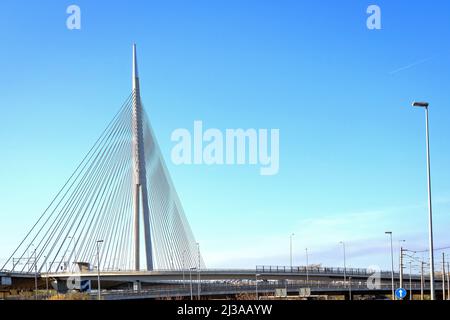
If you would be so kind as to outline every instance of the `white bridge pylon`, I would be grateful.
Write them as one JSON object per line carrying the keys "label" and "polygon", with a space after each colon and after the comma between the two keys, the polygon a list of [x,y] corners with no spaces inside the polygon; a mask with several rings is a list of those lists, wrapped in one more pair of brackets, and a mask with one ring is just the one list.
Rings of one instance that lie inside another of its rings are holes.
{"label": "white bridge pylon", "polygon": [[133,46],[132,92],[125,101],[119,111],[51,202],[32,227],[1,269],[19,272],[63,272],[74,271],[77,263],[87,263],[92,266],[98,266],[99,259],[101,271],[117,270],[176,270],[205,267],[175,188],[141,101],[135,44]]}

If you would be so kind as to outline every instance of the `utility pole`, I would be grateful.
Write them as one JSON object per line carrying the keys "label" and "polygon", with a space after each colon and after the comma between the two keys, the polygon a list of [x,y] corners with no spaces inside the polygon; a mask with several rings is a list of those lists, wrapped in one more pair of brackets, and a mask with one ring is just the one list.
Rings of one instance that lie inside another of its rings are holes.
{"label": "utility pole", "polygon": [[136,46],[134,43],[133,48],[133,55],[132,86],[133,94],[132,117],[133,167],[133,189],[134,229],[134,253],[135,271],[140,271],[140,205],[142,202],[142,212],[143,218],[146,261],[146,269],[149,271],[153,270],[152,249],[149,220],[149,210],[148,201],[147,182],[145,164],[144,142],[142,114],[143,113],[140,94],[140,87],[137,61]]}
{"label": "utility pole", "polygon": [[425,262],[421,261],[421,300],[424,300],[424,263]]}
{"label": "utility pole", "polygon": [[403,247],[400,247],[400,261],[399,270],[400,284],[400,288],[403,288]]}

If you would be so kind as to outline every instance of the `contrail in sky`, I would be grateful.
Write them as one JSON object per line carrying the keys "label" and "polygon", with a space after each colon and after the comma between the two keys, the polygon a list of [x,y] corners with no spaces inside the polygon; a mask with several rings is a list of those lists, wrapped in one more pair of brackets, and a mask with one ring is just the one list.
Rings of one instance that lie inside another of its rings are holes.
{"label": "contrail in sky", "polygon": [[434,57],[429,57],[415,62],[403,67],[397,69],[390,72],[388,73],[391,75],[411,68],[424,63],[432,59]]}

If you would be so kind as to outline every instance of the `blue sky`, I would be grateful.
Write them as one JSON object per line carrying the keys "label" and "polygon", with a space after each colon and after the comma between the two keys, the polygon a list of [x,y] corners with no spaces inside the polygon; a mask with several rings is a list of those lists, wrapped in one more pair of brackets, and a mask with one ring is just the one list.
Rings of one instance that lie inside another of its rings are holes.
{"label": "blue sky", "polygon": [[[0,140],[2,151],[0,159],[0,204],[1,234],[0,259],[7,257],[73,170],[131,91],[131,44],[137,42],[143,100],[192,228],[200,244],[208,267],[253,267],[257,264],[287,265],[289,261],[289,235],[294,232],[294,264],[304,264],[304,247],[310,248],[310,263],[343,264],[339,240],[347,241],[348,265],[363,267],[371,265],[389,266],[388,243],[383,231],[394,230],[394,240],[407,239],[406,248],[422,249],[427,247],[426,170],[424,112],[410,107],[412,100],[430,101],[432,169],[436,248],[450,245],[447,234],[450,209],[450,128],[449,124],[450,82],[450,4],[446,1],[353,1],[218,1],[48,1],[31,2],[27,1],[2,1],[0,13],[0,85],[1,99]],[[170,161],[172,131],[178,128],[192,129],[194,120],[202,120],[205,128],[280,128],[280,172],[274,176],[259,176],[259,168],[252,166],[175,166]],[[72,4],[80,6],[82,14],[81,30],[67,30],[65,9]],[[366,9],[372,3],[381,7],[382,30],[368,30]]]}

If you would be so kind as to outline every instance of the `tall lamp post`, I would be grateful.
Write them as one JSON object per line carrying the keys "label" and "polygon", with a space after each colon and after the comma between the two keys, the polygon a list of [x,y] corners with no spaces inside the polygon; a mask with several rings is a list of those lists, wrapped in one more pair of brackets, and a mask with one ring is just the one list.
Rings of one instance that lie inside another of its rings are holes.
{"label": "tall lamp post", "polygon": [[46,267],[46,294],[48,298],[49,295],[49,284],[48,277],[49,271],[47,259],[47,256],[44,256],[44,260]]}
{"label": "tall lamp post", "polygon": [[100,274],[100,244],[103,243],[103,240],[99,240],[96,242],[97,252],[97,276],[98,296],[98,300],[101,300],[101,291]]}
{"label": "tall lamp post", "polygon": [[308,248],[305,248],[306,254],[306,283],[308,286],[309,280],[309,271],[308,269],[309,265],[308,252]]}
{"label": "tall lamp post", "polygon": [[292,233],[290,236],[290,267],[292,272],[293,265],[292,250],[292,242],[293,236],[296,234]]}
{"label": "tall lamp post", "polygon": [[421,300],[424,300],[424,261],[421,261]]}
{"label": "tall lamp post", "polygon": [[182,270],[183,284],[183,288],[185,288],[185,260],[186,250],[183,250],[182,263]]}
{"label": "tall lamp post", "polygon": [[255,286],[256,300],[259,300],[258,293],[258,276],[260,276],[260,274],[256,273],[255,276]]}
{"label": "tall lamp post", "polygon": [[[29,251],[28,256],[27,264],[29,264],[31,261],[31,268],[30,266],[28,270],[31,271],[33,268],[34,265],[34,276],[35,288],[34,292],[35,300],[39,299],[38,298],[38,291],[37,270],[37,260],[36,247],[33,242],[29,246],[34,248],[34,250],[31,254]],[[21,257],[17,260],[20,262]],[[14,266],[14,262],[13,260],[13,264]]]}
{"label": "tall lamp post", "polygon": [[391,260],[391,277],[392,295],[392,300],[395,300],[395,294],[394,275],[394,265],[393,248],[392,231],[387,231],[384,233],[390,236],[390,242]]}
{"label": "tall lamp post", "polygon": [[409,261],[409,284],[410,296],[410,300],[413,300],[412,283],[412,263],[413,262]]}
{"label": "tall lamp post", "polygon": [[34,274],[35,286],[35,300],[39,299],[38,298],[38,289],[37,272],[37,260],[36,247],[34,250],[34,264],[35,270]]}
{"label": "tall lamp post", "polygon": [[68,270],[66,269],[70,268],[70,258],[71,254],[69,254],[70,247],[73,240],[74,240],[74,236],[67,236],[66,240],[67,239],[71,239],[69,241],[68,247],[67,245],[66,251],[63,257],[68,259],[64,262],[65,264],[65,269]]}
{"label": "tall lamp post", "polygon": [[197,268],[198,274],[198,300],[200,300],[201,284],[200,272],[201,264],[200,250],[200,246],[198,242],[197,244],[198,258],[198,270]]}
{"label": "tall lamp post", "polygon": [[196,270],[196,267],[192,267],[189,269],[190,283],[190,296],[192,302],[193,299],[193,292],[192,277],[192,270]]}
{"label": "tall lamp post", "polygon": [[349,277],[349,300],[352,300],[352,282],[351,284],[352,277]]}
{"label": "tall lamp post", "polygon": [[433,235],[432,212],[431,187],[430,161],[429,134],[429,120],[428,111],[429,103],[425,102],[413,102],[413,107],[417,107],[424,108],[426,117],[426,145],[427,167],[427,178],[428,200],[428,208],[429,230],[429,252],[430,274],[430,286],[431,300],[435,300],[434,275],[434,257]]}
{"label": "tall lamp post", "polygon": [[344,241],[340,241],[340,245],[341,243],[343,247],[343,251],[344,265],[344,288],[346,285],[346,254],[345,243]]}

